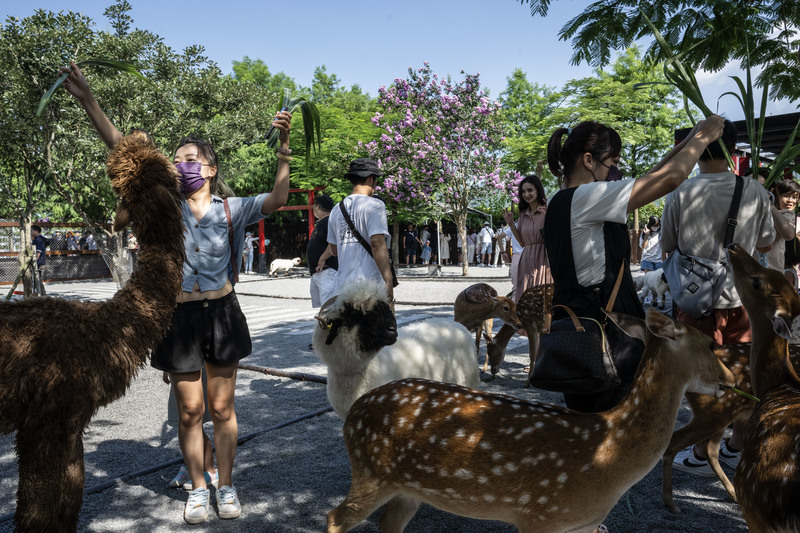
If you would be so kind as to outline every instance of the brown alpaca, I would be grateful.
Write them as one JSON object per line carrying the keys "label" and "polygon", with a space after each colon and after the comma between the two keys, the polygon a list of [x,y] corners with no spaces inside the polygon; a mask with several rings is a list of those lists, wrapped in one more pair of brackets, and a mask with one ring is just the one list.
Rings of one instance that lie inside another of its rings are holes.
{"label": "brown alpaca", "polygon": [[184,251],[180,197],[176,169],[143,132],[135,132],[119,142],[108,158],[107,171],[115,191],[121,197],[114,226],[117,231],[131,222],[140,246],[137,267],[126,286],[107,302],[79,302],[50,298],[29,299],[18,303],[0,302],[0,433],[16,432],[16,450],[19,467],[19,481],[14,521],[18,531],[76,531],[83,496],[84,472],[82,433],[97,410],[122,396],[151,351],[166,334],[181,286]]}

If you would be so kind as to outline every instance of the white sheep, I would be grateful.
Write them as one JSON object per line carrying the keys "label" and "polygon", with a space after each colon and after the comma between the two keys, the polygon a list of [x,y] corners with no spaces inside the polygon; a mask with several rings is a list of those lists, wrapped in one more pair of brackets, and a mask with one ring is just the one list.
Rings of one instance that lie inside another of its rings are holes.
{"label": "white sheep", "polygon": [[429,320],[408,325],[398,330],[386,297],[385,284],[360,279],[345,287],[342,292],[325,303],[316,317],[319,323],[312,336],[313,348],[328,368],[327,396],[338,417],[344,420],[356,399],[376,387],[398,379],[416,377],[477,388],[480,382],[479,372],[474,360],[474,341],[469,331],[462,325],[446,318]]}
{"label": "white sheep", "polygon": [[665,308],[665,293],[670,290],[668,285],[663,277],[663,269],[656,270],[647,272],[642,276],[643,280],[641,291],[639,293],[640,300],[644,302],[646,296],[653,295],[653,306],[658,302],[660,310]]}
{"label": "white sheep", "polygon": [[296,257],[292,259],[276,259],[272,261],[270,265],[269,276],[273,276],[273,275],[280,271],[284,271],[288,276],[288,272],[292,267],[300,265],[301,261],[300,257]]}

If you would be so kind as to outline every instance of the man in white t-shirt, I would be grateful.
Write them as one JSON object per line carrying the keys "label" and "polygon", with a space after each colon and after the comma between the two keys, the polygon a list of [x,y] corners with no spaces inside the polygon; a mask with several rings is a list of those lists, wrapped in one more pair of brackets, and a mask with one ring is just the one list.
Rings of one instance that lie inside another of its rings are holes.
{"label": "man in white t-shirt", "polygon": [[486,221],[483,226],[478,235],[480,247],[480,257],[479,261],[483,267],[489,267],[492,249],[492,242],[494,238],[494,233],[488,221]]}
{"label": "man in white t-shirt", "polygon": [[[661,246],[668,254],[678,249],[683,254],[717,261],[726,255],[722,247],[736,179],[730,169],[718,143],[711,143],[699,158],[700,174],[686,181],[667,197],[661,223]],[[677,320],[691,325],[710,336],[720,345],[750,342],[752,337],[748,317],[733,283],[733,273],[729,270],[722,294],[714,309],[708,316],[697,319],[690,316],[677,307]],[[768,194],[764,187],[755,180],[745,178],[733,241],[751,253],[765,251],[775,239],[775,233]],[[705,456],[705,444],[699,443],[678,453],[673,462],[673,468],[703,476],[714,476]],[[720,444],[719,460],[732,467],[738,465],[745,423],[736,422],[731,437]],[[737,136],[736,127],[726,119],[722,139],[729,151],[733,152]]]}
{"label": "man in white t-shirt", "polygon": [[[351,162],[349,172],[343,176],[353,184],[352,193],[334,207],[329,217],[327,240],[331,254],[338,257],[337,293],[352,280],[360,278],[372,279],[384,282],[389,300],[393,300],[393,288],[388,249],[386,240],[389,236],[385,203],[373,197],[377,179],[382,175],[375,160],[361,157]],[[357,231],[372,249],[372,258],[350,228],[342,213],[342,208],[347,211]]]}
{"label": "man in white t-shirt", "polygon": [[[506,246],[507,238],[504,232],[504,227],[499,227],[495,234],[495,244],[494,259],[492,263],[492,267],[502,266],[504,262],[501,256],[506,250]],[[507,227],[507,223],[503,223],[504,226]]]}

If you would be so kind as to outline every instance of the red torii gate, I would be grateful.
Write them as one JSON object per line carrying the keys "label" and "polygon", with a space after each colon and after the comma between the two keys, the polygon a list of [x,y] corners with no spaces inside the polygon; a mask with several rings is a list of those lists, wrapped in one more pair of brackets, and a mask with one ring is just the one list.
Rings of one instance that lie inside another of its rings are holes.
{"label": "red torii gate", "polygon": [[[308,211],[309,225],[308,235],[310,237],[315,225],[315,220],[313,214],[313,207],[315,200],[315,193],[326,188],[322,186],[311,189],[290,189],[288,193],[304,193],[308,195],[308,205],[299,205],[283,206],[277,211],[299,211],[304,210]],[[265,234],[264,219],[259,220],[259,249],[261,255],[265,254]]]}

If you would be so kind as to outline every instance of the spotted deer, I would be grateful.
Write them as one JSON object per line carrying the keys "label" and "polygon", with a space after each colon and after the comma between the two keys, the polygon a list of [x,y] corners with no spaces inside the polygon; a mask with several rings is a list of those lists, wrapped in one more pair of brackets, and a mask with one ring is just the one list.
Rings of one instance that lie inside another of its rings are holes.
{"label": "spotted deer", "polygon": [[780,271],[763,268],[740,246],[733,244],[728,249],[728,257],[733,270],[736,289],[750,318],[752,333],[752,346],[750,358],[750,376],[753,392],[759,399],[749,420],[744,439],[744,446],[734,479],[736,495],[749,530],[754,533],[771,532],[800,532],[800,379],[790,363],[787,339],[796,336],[800,313],[800,297]]}
{"label": "spotted deer", "polygon": [[[706,452],[709,464],[719,478],[732,500],[736,500],[734,486],[720,465],[718,458],[719,446],[726,428],[737,420],[746,421],[752,414],[755,404],[753,400],[729,390],[719,398],[687,392],[685,396],[693,414],[691,421],[680,429],[675,431],[663,456],[662,497],[664,503],[670,511],[679,514],[680,510],[674,501],[672,493],[672,466],[675,455],[681,450],[690,445],[706,441]],[[751,343],[744,343],[735,345],[717,346],[712,349],[722,363],[732,372],[738,389],[749,394],[753,394],[750,379],[750,359]],[[800,346],[791,343],[789,347],[791,361],[795,369],[800,368]]]}
{"label": "spotted deer", "polygon": [[[500,296],[494,288],[485,283],[478,283],[468,287],[458,294],[454,307],[454,320],[462,324],[470,331],[476,333],[476,357],[480,356],[480,344],[482,333],[487,332],[490,339],[493,325],[493,318],[500,318],[504,323],[512,326],[515,331],[522,328],[517,312],[517,306],[511,298]],[[484,364],[483,371],[487,370],[489,362],[488,353]]]}
{"label": "spotted deer", "polygon": [[647,474],[659,460],[668,443],[685,389],[720,396],[722,385],[733,385],[733,376],[710,351],[710,338],[651,309],[644,320],[613,314],[608,315],[627,333],[645,339],[644,355],[630,391],[618,406],[606,412],[591,414],[426,380],[410,379],[389,383],[362,396],[352,407],[343,430],[352,470],[351,490],[345,500],[328,514],[328,533],[347,532],[385,502],[389,503],[380,521],[381,531],[402,532],[423,501],[454,514],[513,523],[522,533],[592,532],[627,489]]}
{"label": "spotted deer", "polygon": [[[529,288],[522,295],[517,305],[517,314],[528,337],[530,362],[528,378],[526,382],[526,386],[530,384],[530,378],[535,361],[538,348],[539,333],[543,327],[546,314],[552,305],[553,297],[553,284],[546,284]],[[487,356],[492,374],[496,375],[504,359],[506,349],[509,341],[517,330],[505,323],[493,340],[486,335],[487,349]]]}

